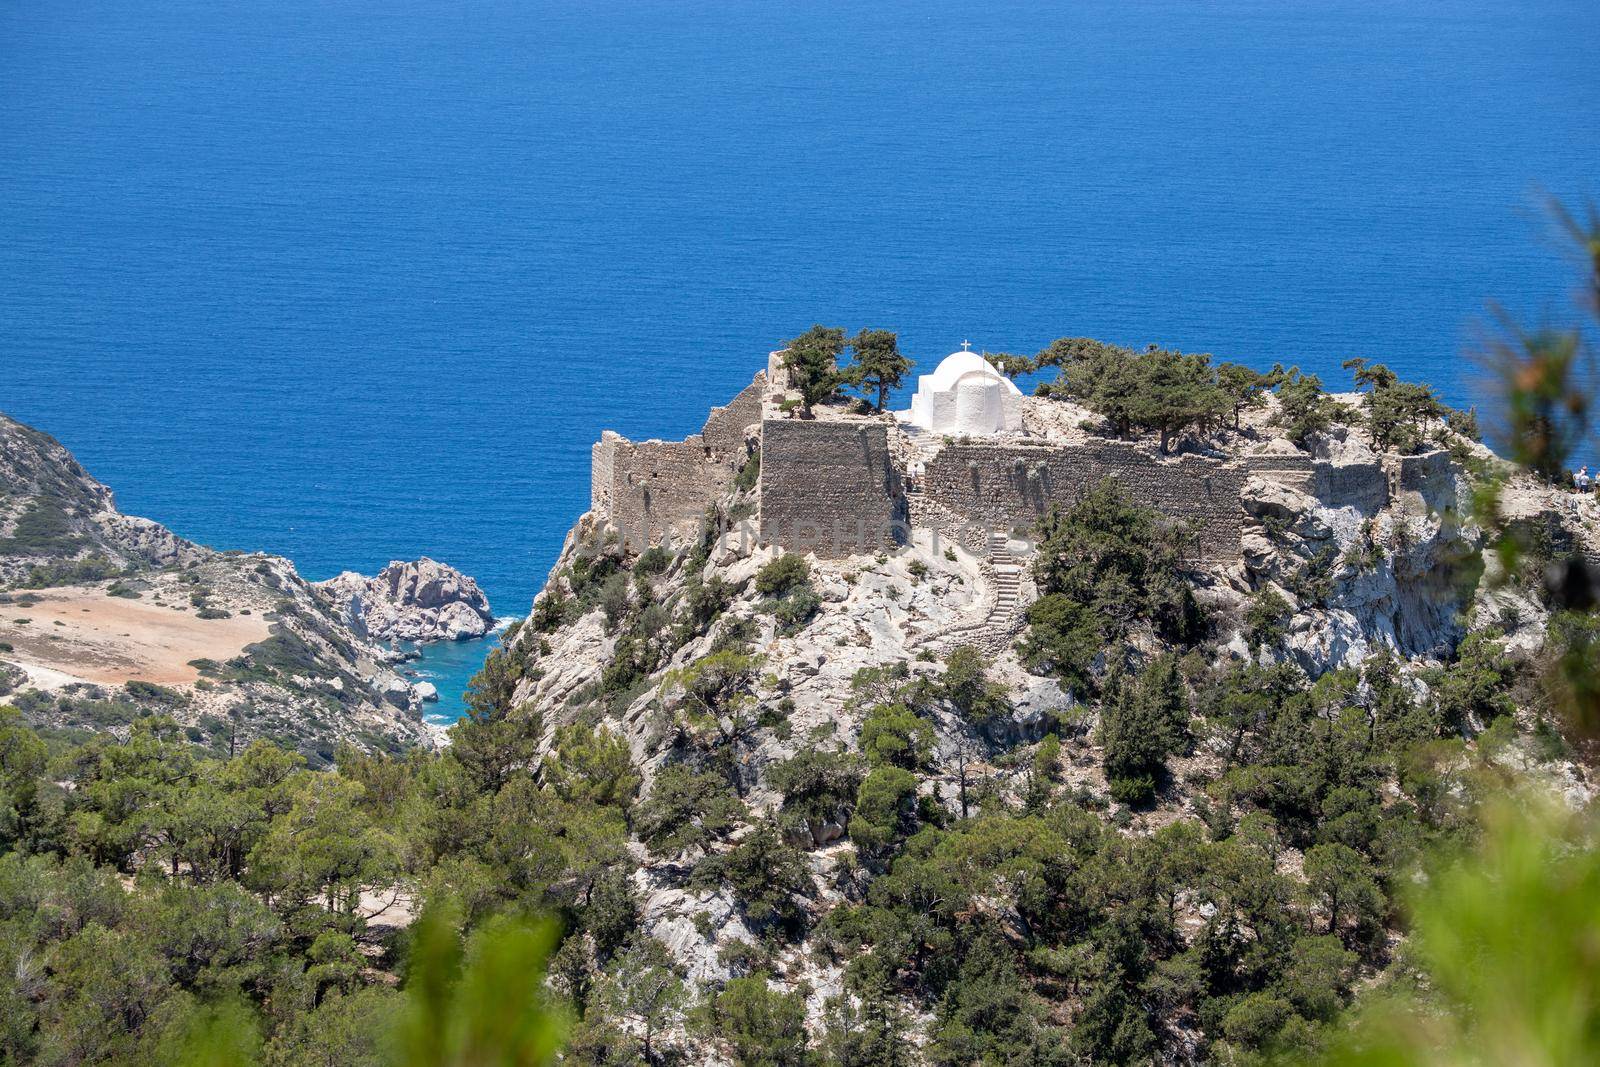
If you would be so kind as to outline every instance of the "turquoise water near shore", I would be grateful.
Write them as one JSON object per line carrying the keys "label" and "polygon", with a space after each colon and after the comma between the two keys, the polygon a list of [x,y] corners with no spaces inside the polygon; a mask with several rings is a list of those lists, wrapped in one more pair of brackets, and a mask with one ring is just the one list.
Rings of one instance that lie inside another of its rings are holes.
{"label": "turquoise water near shore", "polygon": [[497,640],[498,636],[490,636],[482,639],[454,642],[437,642],[419,647],[420,658],[403,665],[401,670],[414,680],[431,682],[439,692],[439,701],[424,706],[424,719],[441,724],[452,723],[465,713],[463,697],[470,681]]}
{"label": "turquoise water near shore", "polygon": [[[817,322],[897,328],[910,355],[933,362],[965,338],[992,350],[1033,351],[1063,333],[1171,345],[1265,365],[1281,359],[1341,381],[1343,358],[1376,357],[1466,403],[1473,387],[1463,352],[1490,296],[1522,315],[1563,315],[1569,277],[1538,213],[1540,189],[1571,199],[1598,195],[1600,6],[1587,0],[1280,3],[1270,0],[970,4],[944,0],[768,5],[741,3],[286,0],[269,5],[41,0],[0,9],[0,409],[54,433],[119,494],[120,506],[213,545],[279,551],[316,579],[428,553],[476,576],[502,616],[525,612],[587,495],[589,445],[605,426],[635,437],[684,435],[743,385],[776,342]],[[486,646],[432,647],[419,666],[456,691]]]}

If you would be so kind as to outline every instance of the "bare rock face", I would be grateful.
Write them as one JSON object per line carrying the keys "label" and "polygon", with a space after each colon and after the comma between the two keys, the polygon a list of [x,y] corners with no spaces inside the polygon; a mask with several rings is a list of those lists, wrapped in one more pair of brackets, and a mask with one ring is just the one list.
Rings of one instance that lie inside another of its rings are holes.
{"label": "bare rock face", "polygon": [[117,510],[111,490],[88,473],[63,445],[47,434],[0,414],[0,585],[27,583],[48,584],[63,575],[79,581],[97,576],[106,578],[123,570],[193,564],[209,559],[212,551],[179,537],[152,520],[123,515]]}
{"label": "bare rock face", "polygon": [[495,625],[487,597],[474,580],[451,567],[425,557],[411,562],[393,561],[373,578],[348,571],[317,585],[357,633],[372,640],[426,642],[442,640],[461,640],[485,636]]}

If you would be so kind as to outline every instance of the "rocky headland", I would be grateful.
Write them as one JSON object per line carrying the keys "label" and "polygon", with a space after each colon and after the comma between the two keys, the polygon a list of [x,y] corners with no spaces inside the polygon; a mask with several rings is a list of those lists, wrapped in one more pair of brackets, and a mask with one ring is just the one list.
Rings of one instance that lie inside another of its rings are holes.
{"label": "rocky headland", "polygon": [[423,643],[442,640],[453,641],[483,637],[496,625],[487,597],[473,579],[446,565],[425,557],[410,562],[392,561],[375,576],[369,577],[350,571],[314,585],[339,607],[342,618],[357,634],[374,641]]}
{"label": "rocky headland", "polygon": [[[1292,440],[1279,399],[1269,392],[1236,419],[1168,441],[1112,433],[1095,412],[1068,399],[1026,399],[1027,437],[997,442],[1007,473],[1019,452],[1065,466],[1111,454],[1129,459],[1124,480],[1107,470],[1112,495],[1173,484],[1199,464],[1239,487],[1231,498],[1207,501],[1198,517],[1237,539],[1171,564],[1204,621],[1176,642],[1159,626],[1125,628],[1115,665],[1107,643],[1087,653],[1088,683],[1051,658],[1053,616],[1039,606],[1052,561],[1036,527],[964,537],[914,485],[904,501],[915,521],[901,542],[860,550],[788,551],[765,540],[764,488],[778,483],[762,440],[796,407],[781,383],[743,425],[683,444],[605,439],[596,450],[596,508],[575,524],[531,616],[509,633],[489,672],[504,688],[502,715],[538,731],[538,760],[558,761],[576,729],[621,737],[644,781],[628,847],[642,924],[685,976],[715,989],[753,972],[804,1003],[808,1030],[820,1035],[859,993],[862,934],[839,915],[868,916],[903,885],[888,857],[909,826],[953,827],[981,808],[996,820],[1038,810],[1039,796],[1070,797],[1135,843],[1177,823],[1224,826],[1240,796],[1293,788],[1235,770],[1251,721],[1226,732],[1228,695],[1266,678],[1329,686],[1346,708],[1377,723],[1388,678],[1470,738],[1509,703],[1453,704],[1460,650],[1535,671],[1552,606],[1542,585],[1498,580],[1494,544],[1506,535],[1475,523],[1472,494],[1490,478],[1501,479],[1501,515],[1549,553],[1600,560],[1600,516],[1595,503],[1513,471],[1483,445],[1439,420],[1429,441],[1399,453],[1372,440],[1356,393],[1325,398],[1328,422]],[[1107,770],[1111,722],[1097,696],[1137,673],[1165,669],[1199,713],[1140,801]],[[880,433],[898,473],[933,471],[941,451],[964,449],[960,479],[983,477],[981,443],[917,436],[892,419],[843,404],[815,411],[813,426],[865,426],[852,441]],[[986,881],[958,896],[972,907],[955,922],[998,929],[1015,944],[1033,943],[1011,886]],[[802,858],[778,886],[740,888],[720,873],[769,850],[772,827]],[[933,1043],[946,1009],[898,979],[885,984],[917,1046]],[[1577,799],[1594,793],[1584,766],[1514,744],[1498,758],[1545,773]],[[1216,933],[1217,902],[1199,888],[1172,899],[1180,950]],[[1175,1013],[1163,1021],[1164,1062],[1186,1062],[1218,1035]],[[1286,833],[1272,836],[1270,869],[1298,885],[1311,841]],[[675,504],[669,476],[690,488],[682,513],[704,512],[696,532],[667,542],[659,508]],[[714,1060],[720,1046],[684,1029],[672,1036],[692,1059]],[[872,449],[856,447],[870,493],[882,483]],[[1049,481],[1044,462],[1015,461],[1018,481]],[[1536,711],[1512,711],[1520,729],[1538,734]],[[616,507],[651,506],[658,511],[613,522]],[[893,731],[915,752],[879,748]],[[1115,615],[1144,593],[1098,608]],[[703,454],[709,475],[681,473]],[[660,544],[629,543],[642,527]]]}
{"label": "rocky headland", "polygon": [[[350,598],[336,598],[299,575],[292,561],[266,553],[220,552],[184,539],[151,520],[121,514],[110,489],[92,477],[64,447],[47,434],[0,415],[0,693],[35,725],[49,728],[123,731],[135,720],[152,715],[168,716],[193,739],[232,751],[260,736],[301,751],[315,765],[329,765],[341,743],[370,751],[394,751],[438,741],[420,715],[424,691],[397,672],[398,656],[349,617]],[[484,633],[482,594],[471,580],[429,561],[387,567],[396,577],[392,596],[371,601],[385,619],[429,619],[416,634]]]}

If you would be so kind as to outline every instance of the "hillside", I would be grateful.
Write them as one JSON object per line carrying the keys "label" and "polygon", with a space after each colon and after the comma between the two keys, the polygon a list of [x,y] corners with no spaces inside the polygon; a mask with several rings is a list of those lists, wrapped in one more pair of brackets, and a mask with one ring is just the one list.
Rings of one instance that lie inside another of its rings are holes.
{"label": "hillside", "polygon": [[348,625],[349,596],[325,593],[301,578],[289,560],[260,553],[217,552],[179,537],[157,523],[118,512],[111,490],[88,474],[66,449],[48,435],[0,415],[0,693],[37,725],[58,729],[123,731],[143,715],[169,716],[195,740],[227,751],[269,737],[325,766],[342,742],[373,750],[397,750],[434,740],[421,720],[419,694],[397,671],[395,656]]}
{"label": "hillside", "polygon": [[[469,582],[426,561],[309,587],[285,560],[207,552],[183,564],[125,559],[116,578],[5,593],[31,636],[6,655],[39,662],[143,612],[242,650],[185,664],[193,680],[63,684],[15,695],[0,720],[0,974],[11,993],[0,1058],[22,1063],[161,1062],[204,1043],[229,1063],[389,1065],[405,1040],[419,1062],[460,1065],[514,1047],[516,1062],[573,1064],[902,1065],[1317,1062],[1368,1006],[1408,1005],[1431,1023],[1390,1042],[1408,1048],[1450,1026],[1456,1046],[1476,1048],[1482,1027],[1512,1052],[1592,1039],[1591,1010],[1534,1036],[1526,1028],[1591,970],[1595,736],[1597,503],[1500,460],[1474,440],[1472,420],[1397,380],[1336,396],[1292,374],[1256,377],[1255,400],[1225,411],[1208,364],[1073,342],[1118,389],[1068,374],[1067,392],[1006,401],[1001,433],[931,435],[834,393],[814,398],[809,419],[773,366],[685,441],[635,443],[607,434],[594,451],[595,492],[530,613],[487,659],[443,748],[394,744],[359,733],[371,678],[359,632],[450,633],[487,622]],[[799,550],[775,544],[833,507],[920,520]],[[1200,374],[1161,404],[1125,409],[1126,381],[1156,367]],[[217,696],[237,701],[254,743],[194,714]],[[77,670],[128,670],[77,647]],[[274,701],[280,721],[247,717]]]}
{"label": "hillside", "polygon": [[[1473,492],[1498,477],[1507,527],[1549,559],[1600,555],[1596,505],[1517,473],[1437,418],[1429,439],[1398,450],[1373,439],[1359,394],[1325,397],[1326,423],[1293,440],[1279,396],[1267,391],[1236,422],[1164,440],[1114,432],[1072,399],[1026,399],[1032,447],[1133,449],[1140,465],[1251,464],[1236,497],[1239,553],[1194,557],[1182,525],[1137,502],[1114,472],[1032,527],[963,538],[917,527],[904,544],[865,554],[784,552],[751,535],[773,467],[759,446],[773,422],[746,431],[753,478],[730,473],[691,543],[642,550],[601,511],[576,524],[532,614],[491,662],[480,691],[485,707],[556,767],[605,736],[620,738],[641,778],[641,799],[627,808],[629,881],[642,925],[711,1011],[733,994],[802,1020],[814,1043],[848,1043],[864,1062],[1027,1062],[1192,1061],[1306,1040],[1351,991],[1403,969],[1391,883],[1424,844],[1459,831],[1474,800],[1501,773],[1531,768],[1583,803],[1593,795],[1589,772],[1563,745],[1547,705],[1532,697],[1553,606],[1543,585],[1501,581],[1496,547],[1513,535],[1473,523]],[[665,1038],[693,1063],[730,1054],[729,1043],[691,1025]],[[935,468],[940,442],[901,441],[893,419],[866,414],[886,427],[888,446]],[[818,423],[864,421],[857,405],[823,406]],[[606,478],[623,453],[608,445]]]}

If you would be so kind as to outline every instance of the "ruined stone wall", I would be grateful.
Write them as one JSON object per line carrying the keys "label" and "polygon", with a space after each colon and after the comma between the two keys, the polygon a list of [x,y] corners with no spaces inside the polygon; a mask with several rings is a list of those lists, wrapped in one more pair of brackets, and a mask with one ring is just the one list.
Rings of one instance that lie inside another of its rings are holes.
{"label": "ruined stone wall", "polygon": [[633,441],[607,430],[591,450],[591,511],[621,529],[631,549],[694,537],[707,510],[730,489],[737,471],[746,460],[745,429],[760,420],[765,377],[761,373],[726,406],[712,409],[702,433],[680,441]]}
{"label": "ruined stone wall", "polygon": [[1458,505],[1455,469],[1449,452],[1441,449],[1419,455],[1387,457],[1386,463],[1392,486],[1392,494],[1397,497],[1403,494],[1417,494],[1414,501],[1429,510],[1439,512],[1455,509]]}
{"label": "ruined stone wall", "polygon": [[648,441],[635,443],[622,438],[603,442],[596,449],[611,446],[610,481],[604,492],[604,517],[623,532],[628,547],[635,550],[669,541],[678,543],[695,537],[706,510],[730,488],[735,471],[709,456],[698,434],[682,442]]}
{"label": "ruined stone wall", "polygon": [[927,464],[922,492],[949,511],[1003,531],[1029,527],[1054,504],[1068,506],[1087,489],[1108,476],[1116,480],[1131,499],[1177,519],[1195,522],[1197,530],[1192,557],[1207,560],[1237,560],[1244,513],[1239,503],[1241,487],[1252,470],[1242,462],[1228,463],[1194,456],[1162,461],[1128,443],[1107,441],[1082,444],[1035,447],[998,444],[949,444]]}
{"label": "ruined stone wall", "polygon": [[1305,454],[1240,457],[1235,461],[1251,471],[1315,496],[1323,505],[1331,507],[1353,507],[1365,514],[1371,514],[1387,505],[1389,497],[1389,478],[1379,462],[1333,464],[1325,461],[1317,461]]}
{"label": "ruined stone wall", "polygon": [[1449,453],[1442,449],[1418,455],[1393,457],[1391,461],[1394,469],[1396,491],[1412,491],[1426,493],[1437,488],[1446,481],[1453,479],[1453,469]]}
{"label": "ruined stone wall", "polygon": [[867,422],[832,422],[779,418],[762,421],[759,529],[760,541],[794,551],[813,551],[824,557],[838,557],[857,552],[876,552],[904,542],[908,536],[902,490],[888,449],[886,425]]}
{"label": "ruined stone wall", "polygon": [[701,433],[679,442],[632,442],[608,431],[592,449],[592,511],[623,530],[634,547],[694,536],[707,509],[726,493],[747,457],[746,429],[759,423],[763,455],[759,489],[759,536],[762,542],[833,557],[894,547],[908,540],[910,519],[954,533],[975,526],[995,532],[1026,530],[1054,504],[1068,506],[1101,478],[1114,477],[1133,500],[1196,526],[1192,559],[1237,560],[1244,513],[1239,501],[1245,479],[1258,474],[1313,494],[1326,505],[1377,512],[1399,492],[1418,493],[1432,505],[1449,494],[1451,470],[1447,453],[1338,466],[1293,453],[1224,459],[1196,456],[1162,459],[1127,441],[1098,441],[1070,444],[985,440],[947,444],[929,461],[909,499],[888,444],[888,426],[871,420],[784,419],[762,406],[782,369],[775,353],[768,366],[726,406],[712,409]]}
{"label": "ruined stone wall", "polygon": [[1318,463],[1315,494],[1322,503],[1330,507],[1353,507],[1365,515],[1371,515],[1389,504],[1389,478],[1378,461],[1373,462],[1336,465],[1325,463]]}
{"label": "ruined stone wall", "polygon": [[1317,466],[1309,455],[1293,454],[1242,457],[1236,461],[1247,467],[1251,472],[1307,493],[1315,493],[1318,481]]}
{"label": "ruined stone wall", "polygon": [[600,440],[593,445],[591,451],[591,511],[601,515],[609,513],[613,480],[614,462],[617,444],[626,440],[612,431],[604,431]]}
{"label": "ruined stone wall", "polygon": [[761,420],[763,395],[766,387],[766,374],[759,371],[752,382],[724,407],[713,408],[700,434],[705,446],[718,458],[737,469],[745,459],[745,429]]}

